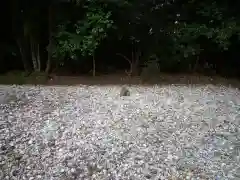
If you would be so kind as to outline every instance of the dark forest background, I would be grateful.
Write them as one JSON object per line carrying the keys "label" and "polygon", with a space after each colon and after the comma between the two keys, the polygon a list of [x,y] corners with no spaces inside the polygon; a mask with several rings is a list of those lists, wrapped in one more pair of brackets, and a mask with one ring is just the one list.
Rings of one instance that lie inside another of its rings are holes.
{"label": "dark forest background", "polygon": [[0,73],[4,74],[10,71],[21,71],[27,76],[34,73],[76,75],[87,75],[97,76],[101,74],[109,74],[119,72],[123,72],[133,76],[146,75],[156,76],[156,73],[198,73],[210,75],[217,75],[227,77],[240,77],[240,1],[226,0],[219,1],[209,0],[8,0],[4,0],[1,7],[2,17],[0,52]]}

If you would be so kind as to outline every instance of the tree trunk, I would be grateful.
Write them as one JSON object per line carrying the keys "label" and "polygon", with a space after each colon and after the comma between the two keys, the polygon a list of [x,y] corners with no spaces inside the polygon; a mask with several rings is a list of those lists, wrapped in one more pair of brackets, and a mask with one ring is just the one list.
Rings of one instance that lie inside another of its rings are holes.
{"label": "tree trunk", "polygon": [[52,48],[53,44],[52,39],[52,34],[53,18],[53,10],[52,5],[49,5],[48,14],[48,24],[49,38],[48,53],[48,58],[45,71],[47,73],[49,73],[51,68],[52,58]]}
{"label": "tree trunk", "polygon": [[38,68],[38,72],[42,71],[41,70],[41,65],[40,52],[40,47],[38,43],[37,48],[37,56]]}
{"label": "tree trunk", "polygon": [[131,71],[133,76],[135,76],[139,75],[139,68],[140,56],[141,52],[140,52],[135,44],[136,43],[133,43],[132,54],[132,64],[131,69],[132,67]]}
{"label": "tree trunk", "polygon": [[23,64],[24,69],[27,73],[32,71],[28,60],[28,52],[27,48],[26,39],[24,35],[24,20],[21,14],[19,6],[19,1],[17,0],[13,0],[11,6],[12,4],[12,32],[14,37],[15,35],[15,39],[21,55],[21,59]]}
{"label": "tree trunk", "polygon": [[30,38],[30,45],[31,57],[33,65],[33,68],[35,72],[38,70],[38,65],[35,52],[35,43],[34,43],[32,38]]}
{"label": "tree trunk", "polygon": [[33,65],[33,66],[35,72],[40,72],[41,68],[40,56],[39,51],[39,45],[36,41],[35,42],[33,37],[32,37],[30,37],[30,45],[31,57]]}
{"label": "tree trunk", "polygon": [[136,53],[135,57],[135,61],[133,69],[133,75],[138,76],[139,74],[139,67],[140,61],[141,51],[137,50],[139,51],[134,52]]}
{"label": "tree trunk", "polygon": [[93,74],[92,74],[94,78],[96,75],[96,67],[94,54],[92,58],[93,62]]}
{"label": "tree trunk", "polygon": [[26,72],[30,72],[31,70],[31,68],[30,68],[27,56],[25,42],[24,44],[24,40],[22,40],[19,38],[18,40],[17,38],[17,43],[20,51],[22,63],[23,63],[24,69]]}

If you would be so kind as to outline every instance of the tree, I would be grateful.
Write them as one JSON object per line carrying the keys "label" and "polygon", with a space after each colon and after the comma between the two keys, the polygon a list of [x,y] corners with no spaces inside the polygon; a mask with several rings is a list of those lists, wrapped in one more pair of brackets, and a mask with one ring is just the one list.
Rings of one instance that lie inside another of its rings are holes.
{"label": "tree", "polygon": [[12,0],[11,8],[12,12],[12,25],[13,35],[19,48],[19,51],[21,55],[21,59],[24,67],[24,69],[26,72],[30,72],[31,71],[31,67],[29,63],[28,55],[27,42],[26,33],[26,29],[24,26],[24,20],[25,22],[24,15],[24,9],[25,11],[23,4],[20,4],[19,0]]}
{"label": "tree", "polygon": [[97,75],[96,74],[95,52],[98,47],[103,39],[107,37],[107,30],[113,27],[113,22],[110,18],[111,16],[111,12],[106,12],[95,2],[93,1],[89,4],[85,5],[86,14],[83,20],[78,20],[74,25],[74,32],[69,32],[66,28],[71,22],[65,22],[59,26],[59,30],[56,36],[57,41],[54,53],[54,57],[64,57],[68,55],[73,58],[75,58],[79,52],[84,56],[92,56],[93,72],[93,76]]}
{"label": "tree", "polygon": [[[96,53],[96,50],[108,48],[102,43],[110,39],[113,44],[117,44],[113,53],[116,58],[116,52],[129,62],[130,66],[130,73],[134,74],[138,74],[140,66],[151,57],[155,57],[160,60],[161,70],[171,68],[187,70],[190,63],[191,65],[191,70],[195,71],[202,54],[207,50],[210,51],[205,44],[215,44],[219,46],[213,50],[219,53],[226,51],[231,43],[230,38],[234,35],[239,36],[239,24],[238,2],[221,1],[205,1],[193,0],[163,1],[123,0],[125,1],[67,0],[62,0],[40,1],[39,0],[27,1],[12,0],[13,33],[19,48],[19,53],[26,71],[30,71],[32,66],[34,71],[38,71],[42,70],[44,66],[47,73],[52,70],[52,60],[56,60],[57,64],[63,64],[70,59],[76,60],[76,62],[83,62],[83,56],[88,57],[92,56],[93,70],[93,74],[95,74],[95,59],[99,59],[101,53]],[[45,54],[48,58],[43,58]]]}

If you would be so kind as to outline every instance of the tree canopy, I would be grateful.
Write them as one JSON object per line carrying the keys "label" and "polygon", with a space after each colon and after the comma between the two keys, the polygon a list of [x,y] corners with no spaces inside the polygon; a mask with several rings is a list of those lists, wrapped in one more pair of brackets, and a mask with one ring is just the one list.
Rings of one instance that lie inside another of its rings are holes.
{"label": "tree canopy", "polygon": [[240,14],[237,9],[240,5],[239,1],[187,0],[124,0],[53,0],[49,1],[31,0],[12,0],[3,5],[5,15],[1,18],[10,23],[2,27],[1,60],[3,64],[1,71],[8,69],[21,68],[28,72],[37,71],[44,71],[48,73],[60,68],[85,73],[92,69],[95,76],[95,71],[106,71],[110,67],[117,69],[128,69],[129,73],[139,75],[143,68],[155,62],[160,72],[213,72],[226,75],[239,75],[239,60]]}

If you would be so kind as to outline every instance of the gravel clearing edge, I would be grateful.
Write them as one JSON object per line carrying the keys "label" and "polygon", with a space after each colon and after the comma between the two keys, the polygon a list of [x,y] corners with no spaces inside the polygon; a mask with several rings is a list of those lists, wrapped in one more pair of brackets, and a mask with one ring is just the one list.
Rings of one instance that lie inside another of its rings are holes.
{"label": "gravel clearing edge", "polygon": [[178,86],[157,86],[147,87],[133,86],[129,87],[131,95],[119,97],[121,86],[88,86],[67,86],[63,87],[39,86],[0,86],[0,179],[29,179],[57,180],[86,179],[106,180],[129,179],[161,179],[240,179],[240,95],[239,90],[222,86],[200,86],[196,87]]}

